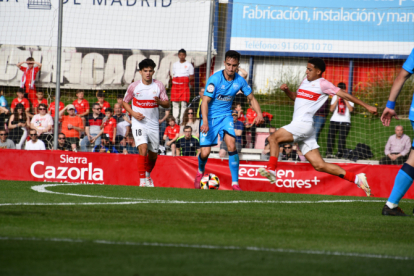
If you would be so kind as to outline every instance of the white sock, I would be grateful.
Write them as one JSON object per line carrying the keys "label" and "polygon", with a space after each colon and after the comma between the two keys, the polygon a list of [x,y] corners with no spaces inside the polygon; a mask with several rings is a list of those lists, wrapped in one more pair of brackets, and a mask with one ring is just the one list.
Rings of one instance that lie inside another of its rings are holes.
{"label": "white sock", "polygon": [[354,183],[357,184],[359,183],[359,180],[358,175],[356,175]]}
{"label": "white sock", "polygon": [[232,182],[232,186],[237,185],[238,185],[238,182]]}
{"label": "white sock", "polygon": [[145,178],[141,178],[140,180],[140,184],[143,185],[147,184],[146,183],[145,180]]}
{"label": "white sock", "polygon": [[198,172],[200,174],[204,174],[204,172],[201,172],[199,169]]}
{"label": "white sock", "polygon": [[149,172],[145,172],[145,175],[148,179],[150,177],[150,173]]}
{"label": "white sock", "polygon": [[387,201],[386,204],[390,209],[394,209],[394,208],[398,207],[398,204],[390,203],[392,202]]}

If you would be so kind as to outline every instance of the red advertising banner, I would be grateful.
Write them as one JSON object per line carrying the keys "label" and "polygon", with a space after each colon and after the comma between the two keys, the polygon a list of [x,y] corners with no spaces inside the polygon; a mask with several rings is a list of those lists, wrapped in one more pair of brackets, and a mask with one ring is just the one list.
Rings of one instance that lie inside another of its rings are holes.
{"label": "red advertising banner", "polygon": [[[139,177],[137,171],[137,155],[131,155],[99,153],[75,153],[59,151],[32,151],[0,149],[0,180],[40,181],[120,185],[139,185]],[[354,184],[337,177],[328,174],[315,171],[309,163],[279,162],[277,174],[278,178],[276,183],[272,184],[266,179],[259,175],[258,168],[266,166],[266,162],[250,161],[240,161],[239,178],[241,188],[245,191],[291,193],[351,196],[365,196],[365,193]],[[197,157],[182,157],[160,156],[152,173],[155,187],[194,188],[193,183],[198,165]],[[374,165],[352,164],[339,164],[347,171],[366,174],[374,197],[388,197],[392,189],[395,177],[400,167],[392,165]],[[205,171],[216,174],[220,179],[220,190],[231,190],[231,177],[227,160],[215,159],[209,159]],[[414,189],[410,189],[404,198],[414,199]]]}

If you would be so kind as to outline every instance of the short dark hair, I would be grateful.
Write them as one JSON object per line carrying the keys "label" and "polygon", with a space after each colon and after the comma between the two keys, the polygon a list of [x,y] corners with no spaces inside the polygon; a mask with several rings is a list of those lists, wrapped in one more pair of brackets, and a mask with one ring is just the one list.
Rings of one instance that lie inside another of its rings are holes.
{"label": "short dark hair", "polygon": [[39,90],[39,88],[36,92],[36,93],[40,93],[44,94],[44,91],[43,90]]}
{"label": "short dark hair", "polygon": [[17,92],[24,93],[25,93],[25,92],[24,88],[19,88]]}
{"label": "short dark hair", "polygon": [[34,58],[32,57],[30,57],[25,60],[27,61],[34,61]]}
{"label": "short dark hair", "polygon": [[63,135],[66,139],[66,135],[64,133],[60,132],[59,134],[58,132],[58,136]]}
{"label": "short dark hair", "polygon": [[186,50],[184,49],[180,49],[178,52],[178,54],[183,53],[186,55]]}
{"label": "short dark hair", "polygon": [[338,83],[337,87],[341,89],[346,90],[346,84],[343,82],[339,82],[341,83]]}
{"label": "short dark hair", "polygon": [[122,94],[118,94],[117,97],[117,99],[123,99],[124,97],[124,95]]}
{"label": "short dark hair", "polygon": [[109,112],[113,113],[113,109],[110,107],[108,108],[107,109],[106,107],[105,112]]}
{"label": "short dark hair", "polygon": [[153,70],[156,66],[155,62],[151,59],[146,59],[142,60],[139,64],[139,70],[141,70],[145,68],[151,67]]}
{"label": "short dark hair", "polygon": [[233,50],[230,50],[226,52],[225,57],[225,61],[228,58],[232,58],[238,60],[239,62],[241,57],[240,53],[237,53],[239,52]]}
{"label": "short dark hair", "polygon": [[84,93],[84,92],[85,91],[80,89],[76,91],[76,94],[81,92]]}
{"label": "short dark hair", "polygon": [[308,60],[308,63],[312,64],[316,67],[315,68],[319,69],[322,73],[325,72],[326,68],[325,62],[320,58],[310,58],[312,59]]}
{"label": "short dark hair", "polygon": [[105,97],[104,93],[102,91],[98,91],[97,96],[98,97]]}
{"label": "short dark hair", "polygon": [[38,105],[38,110],[40,107],[44,107],[47,111],[47,105],[42,103]]}
{"label": "short dark hair", "polygon": [[108,140],[109,142],[109,136],[108,138],[107,134],[104,133],[101,137],[101,140]]}
{"label": "short dark hair", "polygon": [[185,125],[184,130],[189,129],[192,131],[192,127],[190,126],[186,126]]}
{"label": "short dark hair", "polygon": [[95,108],[93,107],[98,106],[100,109],[100,104],[98,103],[93,103],[92,108]]}
{"label": "short dark hair", "polygon": [[176,121],[174,117],[171,117],[168,119],[168,122],[171,121],[177,122]]}
{"label": "short dark hair", "polygon": [[29,133],[32,131],[36,132],[37,133],[36,129],[31,129],[30,128]]}

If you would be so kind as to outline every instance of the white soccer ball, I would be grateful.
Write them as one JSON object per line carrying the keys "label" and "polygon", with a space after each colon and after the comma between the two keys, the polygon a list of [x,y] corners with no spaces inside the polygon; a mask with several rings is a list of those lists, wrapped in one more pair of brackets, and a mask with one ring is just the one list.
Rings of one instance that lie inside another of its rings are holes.
{"label": "white soccer ball", "polygon": [[214,174],[210,173],[206,173],[202,178],[200,184],[200,188],[203,189],[209,189],[218,190],[219,188],[220,181],[218,177]]}

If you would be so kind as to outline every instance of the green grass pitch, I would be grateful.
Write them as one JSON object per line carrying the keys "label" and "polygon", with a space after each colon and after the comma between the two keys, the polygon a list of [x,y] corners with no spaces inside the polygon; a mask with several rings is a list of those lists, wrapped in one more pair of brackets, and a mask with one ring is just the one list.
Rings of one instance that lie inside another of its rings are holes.
{"label": "green grass pitch", "polygon": [[414,200],[403,200],[400,205],[411,217],[383,217],[380,213],[386,199],[370,198],[288,194],[134,187],[101,185],[61,185],[32,189],[32,187],[51,183],[31,182],[0,181],[0,275],[227,275],[414,275],[414,219],[412,215]]}

